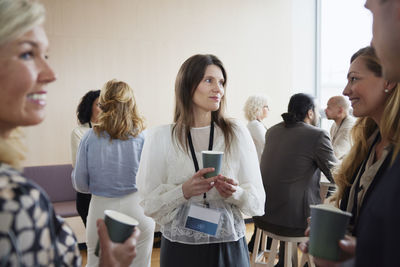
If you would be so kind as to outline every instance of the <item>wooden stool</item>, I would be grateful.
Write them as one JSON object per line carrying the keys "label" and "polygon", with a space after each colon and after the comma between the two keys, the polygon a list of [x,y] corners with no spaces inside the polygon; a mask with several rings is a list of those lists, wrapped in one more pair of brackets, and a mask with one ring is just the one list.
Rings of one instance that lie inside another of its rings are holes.
{"label": "wooden stool", "polygon": [[[284,242],[285,246],[284,267],[292,267],[292,256],[294,260],[294,266],[297,267],[298,265],[297,250],[297,244],[301,242],[306,242],[308,239],[308,237],[296,237],[280,236],[266,231],[259,228],[257,230],[251,261],[251,267],[274,267],[274,261],[278,252],[278,245],[280,241]],[[301,258],[300,267],[303,267],[306,262],[309,267],[315,267],[314,263],[313,263],[309,254],[305,254],[303,253]],[[267,237],[272,238],[272,242],[270,250],[267,250],[266,247]],[[266,263],[262,261],[266,254],[268,255],[268,259]],[[262,235],[262,241],[261,252],[259,249],[260,241]]]}

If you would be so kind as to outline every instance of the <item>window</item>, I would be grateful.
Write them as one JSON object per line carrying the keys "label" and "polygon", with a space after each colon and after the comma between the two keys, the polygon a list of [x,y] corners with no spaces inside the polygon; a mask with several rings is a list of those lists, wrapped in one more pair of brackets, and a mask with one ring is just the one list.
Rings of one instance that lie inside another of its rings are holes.
{"label": "window", "polygon": [[[325,109],[328,99],[332,96],[337,95],[341,95],[346,83],[346,78],[351,56],[359,49],[369,45],[372,37],[372,16],[368,10],[364,8],[365,0],[319,0],[320,24],[320,33],[319,38],[320,44],[319,61],[319,83],[317,87],[320,103],[320,108]],[[322,127],[328,131],[332,122],[322,118]]]}

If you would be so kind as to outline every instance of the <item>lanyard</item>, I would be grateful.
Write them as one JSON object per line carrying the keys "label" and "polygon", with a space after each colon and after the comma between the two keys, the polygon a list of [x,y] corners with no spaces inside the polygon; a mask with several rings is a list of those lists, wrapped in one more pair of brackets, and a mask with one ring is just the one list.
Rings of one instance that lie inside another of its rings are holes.
{"label": "lanyard", "polygon": [[[198,170],[199,172],[199,167],[193,144],[191,134],[189,130],[188,136],[188,140],[189,146],[193,161],[196,173]],[[214,126],[213,122],[211,122],[210,129],[209,143],[208,150],[212,150],[213,148],[214,130]],[[204,193],[203,196],[204,201],[206,204],[206,193]]]}

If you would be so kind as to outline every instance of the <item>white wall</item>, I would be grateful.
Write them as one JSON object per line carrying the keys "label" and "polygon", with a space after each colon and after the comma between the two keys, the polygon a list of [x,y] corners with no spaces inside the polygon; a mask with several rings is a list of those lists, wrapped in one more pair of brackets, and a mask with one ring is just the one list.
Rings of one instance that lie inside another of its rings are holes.
{"label": "white wall", "polygon": [[[211,53],[216,55],[224,62],[228,75],[227,100],[229,116],[244,120],[242,109],[244,102],[249,95],[263,93],[270,96],[271,116],[264,121],[268,127],[280,121],[280,116],[286,109],[294,82],[301,73],[293,73],[294,61],[299,62],[298,57],[293,57],[293,38],[301,36],[292,21],[294,0],[201,0],[150,0],[146,1],[134,0],[43,0],[48,12],[46,27],[51,46],[50,61],[58,75],[58,81],[48,86],[48,116],[43,124],[26,129],[28,152],[26,165],[70,163],[70,132],[76,125],[75,110],[80,98],[90,89],[99,88],[109,79],[116,78],[128,82],[134,89],[141,113],[146,117],[148,126],[171,123],[174,103],[174,84],[176,73],[185,59],[196,53]],[[306,65],[301,64],[303,69],[309,69]]]}

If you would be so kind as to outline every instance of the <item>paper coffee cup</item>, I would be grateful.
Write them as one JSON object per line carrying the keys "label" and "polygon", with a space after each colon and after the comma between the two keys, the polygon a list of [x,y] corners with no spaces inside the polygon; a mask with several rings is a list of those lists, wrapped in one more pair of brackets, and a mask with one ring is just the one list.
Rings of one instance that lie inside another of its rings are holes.
{"label": "paper coffee cup", "polygon": [[334,261],[338,261],[341,257],[341,251],[339,247],[339,240],[343,239],[344,237],[349,220],[352,215],[351,213],[343,211],[337,208],[327,204],[310,205],[311,213],[310,235],[309,246],[309,253],[315,257]]}
{"label": "paper coffee cup", "polygon": [[[105,216],[104,219],[108,232],[110,239],[115,243],[122,243],[131,236],[135,228],[138,224],[137,220],[129,216],[119,212],[112,210],[105,210],[104,213]],[[99,254],[99,241],[96,246],[95,255],[98,256]]]}
{"label": "paper coffee cup", "polygon": [[221,171],[222,160],[224,152],[218,151],[202,151],[202,155],[203,167],[204,168],[214,167],[214,171],[205,174],[204,177],[207,178],[213,177],[218,175]]}

